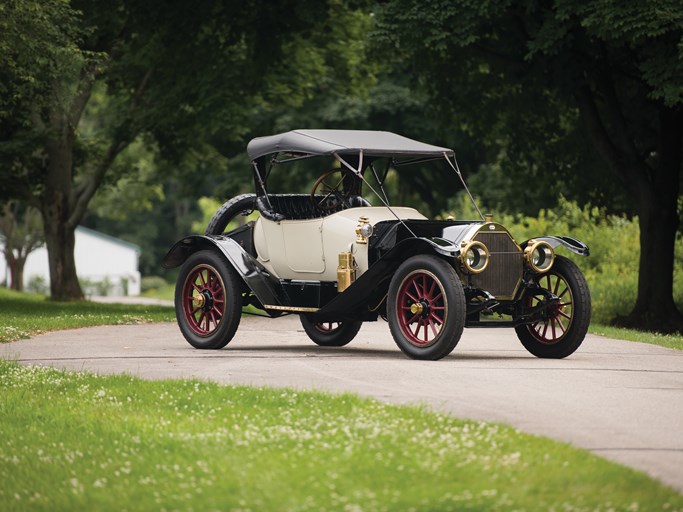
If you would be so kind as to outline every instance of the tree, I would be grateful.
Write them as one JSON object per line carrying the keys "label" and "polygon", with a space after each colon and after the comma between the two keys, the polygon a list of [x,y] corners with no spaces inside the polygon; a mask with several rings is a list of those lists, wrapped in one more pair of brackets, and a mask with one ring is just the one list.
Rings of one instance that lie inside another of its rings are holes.
{"label": "tree", "polygon": [[23,291],[23,282],[24,268],[28,255],[43,244],[42,229],[42,224],[39,212],[32,207],[23,207],[19,202],[6,202],[0,214],[0,238],[3,242],[3,253],[10,272],[10,287],[15,290]]}
{"label": "tree", "polygon": [[73,253],[75,227],[81,222],[94,195],[111,172],[117,159],[133,141],[144,135],[154,140],[166,160],[178,159],[191,148],[199,148],[213,138],[236,141],[244,132],[251,114],[276,102],[296,104],[314,89],[326,73],[357,74],[354,65],[345,66],[344,58],[329,59],[329,48],[342,44],[335,39],[324,40],[331,30],[342,30],[351,10],[342,2],[291,1],[215,2],[188,3],[180,0],[152,3],[129,0],[43,0],[9,0],[2,5],[0,49],[8,59],[0,73],[8,78],[5,87],[9,100],[0,114],[5,143],[3,166],[10,170],[11,193],[36,201],[42,213],[50,264],[51,292],[53,299],[77,299],[83,296],[77,278]]}
{"label": "tree", "polygon": [[[533,155],[533,148],[565,137],[567,126],[581,121],[583,133],[630,196],[639,217],[641,245],[637,302],[632,312],[621,321],[628,325],[663,331],[683,330],[683,318],[673,302],[673,246],[678,226],[677,204],[682,163],[683,127],[683,5],[673,0],[638,2],[553,0],[548,2],[499,0],[482,1],[462,0],[457,2],[392,0],[378,8],[376,39],[385,50],[390,49],[411,62],[414,70],[430,84],[433,97],[473,126],[483,125],[501,128],[523,146],[517,149]],[[536,124],[542,127],[536,142],[527,144],[517,134]],[[529,107],[520,113],[514,99]]]}

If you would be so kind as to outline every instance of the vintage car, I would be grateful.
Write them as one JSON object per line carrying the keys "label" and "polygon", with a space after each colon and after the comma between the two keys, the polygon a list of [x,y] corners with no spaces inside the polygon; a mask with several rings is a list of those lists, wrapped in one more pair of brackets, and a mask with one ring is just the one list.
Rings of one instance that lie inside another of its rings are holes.
{"label": "vintage car", "polygon": [[[476,220],[430,220],[414,208],[390,205],[385,185],[389,170],[441,162],[445,178],[457,179],[471,199],[452,149],[430,145],[387,132],[348,130],[297,130],[251,140],[247,148],[252,165],[255,193],[239,195],[226,202],[214,215],[204,235],[189,236],[177,242],[162,261],[165,268],[180,267],[174,299],[178,324],[185,339],[195,348],[218,349],[228,345],[237,330],[244,306],[251,305],[273,318],[285,313],[298,314],[305,333],[319,346],[346,346],[357,334],[363,322],[386,320],[397,346],[410,358],[436,360],[448,355],[457,344],[465,327],[512,327],[525,348],[537,357],[562,358],[574,353],[584,339],[591,316],[590,292],[581,272],[572,260],[554,253],[559,246],[579,255],[589,255],[586,245],[568,236],[540,236],[518,243],[509,231],[487,214]],[[274,175],[293,163],[315,158],[323,170],[305,194],[274,194],[268,190]],[[242,219],[241,225],[226,231],[230,223]]]}

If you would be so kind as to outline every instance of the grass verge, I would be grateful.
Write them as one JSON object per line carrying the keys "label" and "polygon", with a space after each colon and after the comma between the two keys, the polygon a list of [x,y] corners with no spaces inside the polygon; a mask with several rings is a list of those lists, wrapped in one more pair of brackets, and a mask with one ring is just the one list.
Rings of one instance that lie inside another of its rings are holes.
{"label": "grass verge", "polygon": [[146,297],[173,301],[175,296],[175,283],[167,283],[161,287],[148,290],[142,293],[141,296]]}
{"label": "grass verge", "polygon": [[127,376],[98,376],[86,373],[73,373],[0,361],[0,416],[0,500],[5,510],[374,510],[683,510],[683,496],[642,474],[560,443],[528,435],[500,425],[459,420],[413,407],[392,406],[355,396],[224,386],[196,381],[143,381]]}
{"label": "grass verge", "polygon": [[596,324],[591,324],[589,331],[594,334],[611,338],[652,344],[674,349],[683,350],[683,336],[679,335],[648,332]]}
{"label": "grass verge", "polygon": [[112,304],[106,304],[84,301],[61,303],[48,301],[44,296],[17,292],[0,287],[0,342],[8,342],[26,338],[47,331],[102,325],[130,324],[169,321],[173,321],[175,317],[173,309],[168,307]]}

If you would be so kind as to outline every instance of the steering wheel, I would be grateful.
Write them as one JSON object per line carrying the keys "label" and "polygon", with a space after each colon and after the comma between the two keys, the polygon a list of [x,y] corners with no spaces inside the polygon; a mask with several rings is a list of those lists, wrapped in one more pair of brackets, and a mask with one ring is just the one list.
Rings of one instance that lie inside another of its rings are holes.
{"label": "steering wheel", "polygon": [[312,202],[316,208],[322,211],[327,211],[336,209],[342,206],[349,208],[351,207],[350,196],[350,192],[344,192],[344,176],[339,168],[335,168],[320,175],[315,182],[312,188],[310,196]]}

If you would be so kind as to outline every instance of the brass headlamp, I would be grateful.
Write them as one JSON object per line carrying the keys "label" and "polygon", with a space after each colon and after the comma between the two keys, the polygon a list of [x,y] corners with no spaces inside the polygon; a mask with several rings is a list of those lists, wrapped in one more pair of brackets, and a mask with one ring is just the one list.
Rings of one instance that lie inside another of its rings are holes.
{"label": "brass headlamp", "polygon": [[355,230],[357,236],[356,243],[359,244],[367,244],[369,239],[374,232],[374,228],[370,223],[369,218],[365,216],[361,216],[358,221],[358,224]]}
{"label": "brass headlamp", "polygon": [[490,254],[486,246],[481,241],[474,241],[466,240],[461,243],[459,259],[462,267],[464,271],[470,274],[477,274],[483,272],[489,264]]}
{"label": "brass headlamp", "polygon": [[548,272],[554,263],[555,254],[551,245],[545,241],[530,239],[524,251],[524,258],[527,265],[534,271],[538,273]]}

